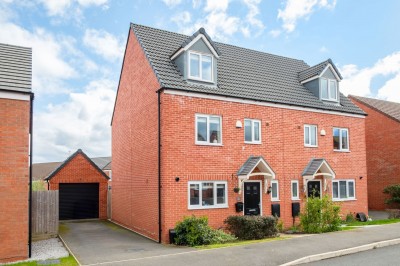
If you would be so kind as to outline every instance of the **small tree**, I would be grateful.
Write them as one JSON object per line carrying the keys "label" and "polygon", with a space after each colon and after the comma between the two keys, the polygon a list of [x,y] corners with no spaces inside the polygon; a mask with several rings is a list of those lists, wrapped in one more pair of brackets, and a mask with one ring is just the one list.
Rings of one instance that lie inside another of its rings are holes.
{"label": "small tree", "polygon": [[390,195],[390,198],[386,199],[385,202],[387,204],[395,207],[399,207],[400,205],[400,184],[394,184],[396,185],[391,185],[384,188],[383,192]]}
{"label": "small tree", "polygon": [[309,233],[321,233],[325,232],[338,231],[340,227],[341,222],[340,215],[340,205],[336,204],[326,195],[321,198],[317,197],[310,197],[308,198],[304,209],[300,216],[300,223],[302,227],[304,232]]}

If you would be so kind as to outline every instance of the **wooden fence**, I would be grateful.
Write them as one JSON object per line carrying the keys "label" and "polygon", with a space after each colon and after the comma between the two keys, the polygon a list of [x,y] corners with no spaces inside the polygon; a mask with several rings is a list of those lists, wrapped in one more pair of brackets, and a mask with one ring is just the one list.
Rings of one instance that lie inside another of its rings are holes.
{"label": "wooden fence", "polygon": [[36,240],[37,239],[44,239],[54,237],[58,235],[59,217],[59,190],[54,190],[50,191],[32,191],[32,238]]}

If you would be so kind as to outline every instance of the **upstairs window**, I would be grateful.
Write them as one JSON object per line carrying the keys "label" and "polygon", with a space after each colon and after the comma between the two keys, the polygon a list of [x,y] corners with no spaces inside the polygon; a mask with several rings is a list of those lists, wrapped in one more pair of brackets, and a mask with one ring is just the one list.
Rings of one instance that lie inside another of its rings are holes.
{"label": "upstairs window", "polygon": [[304,125],[304,146],[309,147],[317,147],[317,126],[313,125]]}
{"label": "upstairs window", "polygon": [[244,120],[245,134],[245,143],[261,144],[261,132],[260,121],[258,120],[246,119]]}
{"label": "upstairs window", "polygon": [[189,52],[189,78],[192,79],[210,82],[214,81],[213,80],[213,58],[212,56],[194,52]]}
{"label": "upstairs window", "polygon": [[196,144],[215,145],[221,145],[222,143],[221,130],[221,117],[219,116],[205,115],[196,114]]}
{"label": "upstairs window", "polygon": [[334,101],[338,101],[337,81],[336,80],[321,78],[320,82],[321,86],[321,99],[323,100]]}
{"label": "upstairs window", "polygon": [[349,151],[349,136],[348,129],[346,128],[333,128],[333,144],[334,150],[339,151]]}

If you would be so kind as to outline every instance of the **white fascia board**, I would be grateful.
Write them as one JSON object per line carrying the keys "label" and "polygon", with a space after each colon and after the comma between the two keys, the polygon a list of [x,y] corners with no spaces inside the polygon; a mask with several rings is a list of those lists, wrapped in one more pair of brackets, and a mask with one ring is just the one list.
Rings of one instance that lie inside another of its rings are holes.
{"label": "white fascia board", "polygon": [[195,38],[188,44],[183,48],[179,49],[174,55],[172,55],[170,59],[173,60],[177,57],[183,52],[186,51],[192,46],[200,39],[202,39],[212,53],[216,58],[220,58],[219,57],[215,50],[207,39],[203,34],[200,34]]}
{"label": "white fascia board", "polygon": [[223,101],[240,103],[245,104],[249,104],[269,107],[286,109],[311,112],[327,114],[345,116],[365,119],[365,116],[361,115],[340,112],[336,111],[332,111],[317,109],[307,107],[303,107],[288,105],[271,103],[267,102],[263,102],[252,100],[243,99],[225,96],[213,95],[203,93],[189,92],[171,89],[165,89],[163,93],[168,94],[182,96],[197,98],[208,99]]}
{"label": "white fascia board", "polygon": [[30,95],[28,94],[17,93],[15,92],[9,91],[11,92],[5,91],[0,91],[0,98],[5,99],[19,100],[26,101],[30,101]]}
{"label": "white fascia board", "polygon": [[338,75],[337,73],[331,64],[329,63],[321,73],[318,77],[322,77],[322,75],[326,72],[329,67],[333,73],[338,81],[342,80],[341,79]]}
{"label": "white fascia board", "polygon": [[300,82],[302,84],[304,84],[311,81],[319,78],[319,76],[316,76],[312,77]]}

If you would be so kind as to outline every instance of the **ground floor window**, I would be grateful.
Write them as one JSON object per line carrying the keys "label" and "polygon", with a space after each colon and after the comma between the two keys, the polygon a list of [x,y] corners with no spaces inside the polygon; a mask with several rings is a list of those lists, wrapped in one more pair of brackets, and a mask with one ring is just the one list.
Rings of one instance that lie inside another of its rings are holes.
{"label": "ground floor window", "polygon": [[272,182],[271,180],[271,201],[279,201],[279,185],[277,180],[273,180]]}
{"label": "ground floor window", "polygon": [[292,200],[299,200],[299,184],[298,180],[292,180],[291,183],[291,190]]}
{"label": "ground floor window", "polygon": [[227,200],[227,182],[223,181],[208,181],[200,182],[196,181],[192,181],[188,183],[188,209],[196,209],[219,208],[228,207]]}
{"label": "ground floor window", "polygon": [[332,190],[333,196],[331,197],[335,200],[348,200],[355,199],[355,181],[353,180],[334,180],[336,181],[332,181]]}

